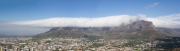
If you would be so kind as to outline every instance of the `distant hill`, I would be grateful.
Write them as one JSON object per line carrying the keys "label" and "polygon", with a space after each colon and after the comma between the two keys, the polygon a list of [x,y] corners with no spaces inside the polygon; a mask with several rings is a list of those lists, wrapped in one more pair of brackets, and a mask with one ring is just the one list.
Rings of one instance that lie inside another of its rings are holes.
{"label": "distant hill", "polygon": [[16,35],[12,35],[0,34],[0,38],[9,37],[23,37],[25,36]]}
{"label": "distant hill", "polygon": [[130,24],[126,25],[124,24],[119,26],[113,27],[55,27],[51,29],[47,32],[33,36],[36,38],[42,38],[57,37],[72,37],[74,38],[83,37],[87,38],[85,37],[94,37],[105,38],[116,39],[120,38],[131,39],[148,39],[152,38],[153,39],[158,38],[162,38],[167,37],[166,35],[158,31],[152,23],[152,22],[142,20],[140,21],[133,22]]}

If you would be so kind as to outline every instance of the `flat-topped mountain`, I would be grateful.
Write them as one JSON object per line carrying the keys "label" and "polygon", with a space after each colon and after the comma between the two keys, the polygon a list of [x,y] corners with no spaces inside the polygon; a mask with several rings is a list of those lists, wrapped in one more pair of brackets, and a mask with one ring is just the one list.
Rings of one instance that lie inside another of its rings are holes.
{"label": "flat-topped mountain", "polygon": [[122,25],[124,24],[118,26],[112,27],[55,27],[51,29],[47,32],[40,34],[39,34],[34,37],[39,38],[55,37],[73,37],[75,38],[80,37],[84,37],[95,36],[103,38],[121,38],[136,39],[142,39],[157,38],[162,38],[166,36],[166,35],[158,31],[155,26],[154,26],[152,22],[142,20],[140,21],[133,22],[131,23],[126,25]]}

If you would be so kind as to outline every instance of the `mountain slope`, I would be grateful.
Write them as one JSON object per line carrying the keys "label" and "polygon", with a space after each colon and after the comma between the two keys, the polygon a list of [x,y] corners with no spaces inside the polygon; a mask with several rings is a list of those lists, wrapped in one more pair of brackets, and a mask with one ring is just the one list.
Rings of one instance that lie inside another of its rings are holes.
{"label": "mountain slope", "polygon": [[180,28],[157,28],[157,30],[167,35],[171,36],[180,37]]}
{"label": "mountain slope", "polygon": [[39,34],[33,37],[40,38],[56,37],[62,36],[60,37],[75,37],[73,38],[81,37],[85,37],[94,36],[104,38],[120,38],[135,39],[144,39],[155,38],[153,39],[157,38],[161,38],[166,37],[166,35],[161,33],[157,31],[155,27],[152,23],[152,22],[145,21],[141,20],[141,21],[132,22],[131,24],[126,25],[122,25],[114,27],[57,27],[53,28],[49,31],[41,34]]}

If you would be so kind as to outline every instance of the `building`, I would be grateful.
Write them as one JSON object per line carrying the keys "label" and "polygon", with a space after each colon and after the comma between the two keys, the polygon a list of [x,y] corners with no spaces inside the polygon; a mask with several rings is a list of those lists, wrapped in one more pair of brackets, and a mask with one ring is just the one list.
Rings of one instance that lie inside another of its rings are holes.
{"label": "building", "polygon": [[3,51],[3,47],[0,46],[0,51]]}

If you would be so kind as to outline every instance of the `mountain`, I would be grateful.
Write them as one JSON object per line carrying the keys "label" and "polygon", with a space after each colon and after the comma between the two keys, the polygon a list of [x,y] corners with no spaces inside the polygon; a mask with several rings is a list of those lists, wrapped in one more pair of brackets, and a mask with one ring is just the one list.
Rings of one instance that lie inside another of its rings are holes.
{"label": "mountain", "polygon": [[158,31],[170,36],[180,37],[180,28],[164,28],[160,27],[162,28],[158,27],[157,29]]}
{"label": "mountain", "polygon": [[71,37],[75,38],[80,37],[92,37],[107,38],[111,38],[109,39],[114,38],[112,39],[116,38],[115,39],[119,38],[132,39],[141,39],[160,38],[166,37],[166,35],[158,31],[152,23],[152,22],[141,20],[139,21],[133,22],[129,24],[125,25],[126,24],[119,25],[121,26],[111,27],[55,27],[51,29],[47,32],[33,36],[36,38],[41,38],[56,37]]}

